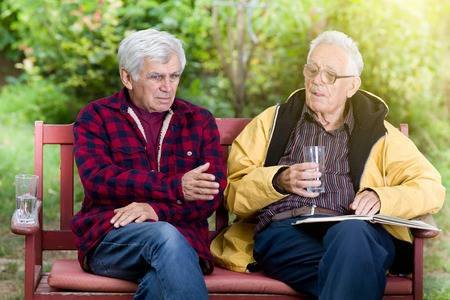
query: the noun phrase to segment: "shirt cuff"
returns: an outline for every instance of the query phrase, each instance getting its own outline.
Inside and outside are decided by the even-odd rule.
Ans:
[[[277,184],[277,180],[276,180],[280,173],[290,167],[286,166],[279,169],[274,176],[272,180],[272,184],[275,189],[278,193],[285,194],[289,194],[289,192],[288,192],[282,188],[282,187]]]

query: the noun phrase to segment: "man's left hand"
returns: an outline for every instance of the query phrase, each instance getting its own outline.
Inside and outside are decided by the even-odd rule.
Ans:
[[[116,229],[117,228],[122,227],[132,222],[141,223],[149,219],[153,220],[158,221],[158,217],[151,205],[147,203],[142,203],[134,202],[128,205],[114,210],[115,215],[113,217],[110,221]]]
[[[356,215],[373,215],[379,212],[380,208],[381,208],[381,204],[380,200],[378,196],[374,191],[370,190],[366,190],[355,196],[354,201],[350,205],[350,209],[354,210]]]
[[[210,163],[208,162],[184,174],[181,181],[182,189],[185,201],[206,200],[213,200],[215,196],[219,193],[219,183],[215,181],[215,176],[206,172],[210,168]]]

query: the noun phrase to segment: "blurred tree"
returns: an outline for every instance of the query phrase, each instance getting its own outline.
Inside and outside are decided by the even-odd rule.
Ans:
[[[247,97],[246,82],[254,49],[258,41],[257,35],[253,31],[253,26],[251,17],[254,8],[258,6],[258,0],[241,0],[239,1],[214,1],[212,7],[212,17],[213,23],[212,32],[214,44],[218,52],[221,65],[227,78],[230,82],[233,96],[231,100],[233,107],[235,116],[242,116],[243,110],[247,101]],[[227,14],[226,21],[226,33],[222,33],[220,21],[218,20],[219,10],[223,10],[225,6],[230,6],[233,12]],[[230,18],[230,14],[235,14],[234,19]],[[267,11],[264,10],[260,17]]]
[[[324,18],[327,28],[334,28],[346,32],[357,41],[365,63],[365,67],[362,77],[362,87],[382,97],[390,107],[388,118],[395,124],[406,122],[410,124],[412,134],[421,149],[431,154],[439,160],[449,162],[450,150],[447,146],[450,142],[449,129],[449,98],[448,94],[449,78],[449,61],[448,18],[443,17],[450,13],[450,3],[436,0],[413,0],[406,2],[398,0],[388,0],[350,1],[339,0],[326,2]],[[367,18],[370,11],[370,24]]]
[[[335,29],[345,31],[358,42],[366,63],[363,79],[363,87],[383,97],[392,108],[391,119],[396,122],[405,121],[422,126],[433,115],[445,119],[449,115],[441,107],[448,105],[449,59],[442,60],[449,49],[448,32],[448,21],[445,17],[450,11],[449,4],[443,4],[438,0],[413,0],[406,3],[399,0],[355,0],[351,1],[337,0],[277,0],[230,0],[226,1],[196,0],[165,1],[161,0],[68,0],[64,1],[28,0],[2,0],[0,31],[8,26],[10,47],[24,58],[18,65],[29,77],[36,77],[51,81],[74,99],[67,108],[75,112],[89,100],[110,94],[121,86],[117,71],[116,52],[119,41],[130,31],[153,27],[171,32],[184,41],[188,62],[178,94],[209,108],[218,116],[253,116],[269,105],[281,102],[295,89],[304,86],[300,71],[308,50],[309,42],[320,32],[327,29]],[[421,140],[430,140],[429,147],[437,149],[434,140],[424,135]],[[370,11],[370,25],[367,17]]]

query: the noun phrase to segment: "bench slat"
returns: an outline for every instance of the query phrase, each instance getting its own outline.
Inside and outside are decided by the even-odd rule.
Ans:
[[[71,230],[47,230],[42,232],[42,250],[76,250],[75,240],[75,236]]]
[[[70,222],[73,216],[74,212],[74,201],[73,197],[74,191],[74,168],[73,149],[73,145],[61,145],[60,153],[61,155],[61,162],[60,183],[61,181],[60,190],[61,203],[60,210],[60,225],[61,229],[66,230],[70,229]]]
[[[242,130],[250,121],[252,119],[246,118],[216,118],[216,122],[220,133],[220,143],[223,145],[231,145],[233,141],[236,137]]]
[[[74,139],[73,134],[73,124],[45,124],[43,132],[43,140],[42,140],[44,144],[73,144]]]

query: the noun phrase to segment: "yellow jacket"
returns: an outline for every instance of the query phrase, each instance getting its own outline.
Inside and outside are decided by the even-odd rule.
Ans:
[[[411,140],[384,119],[387,113],[387,107],[381,99],[365,91],[359,91],[350,100],[353,107],[355,126],[351,134],[349,162],[356,192],[369,188],[378,193],[381,203],[380,214],[410,219],[423,215],[437,213],[444,203],[445,193],[439,173],[418,150]],[[225,192],[227,209],[237,216],[236,221],[224,230],[211,244],[211,250],[216,261],[219,265],[234,271],[245,272],[249,263],[253,262],[253,237],[255,224],[251,220],[262,208],[285,197],[286,195],[278,193],[272,185],[272,179],[281,166],[276,165],[284,147],[280,147],[287,139],[304,104],[304,90],[298,90],[291,95],[286,103],[268,108],[250,122],[233,143],[228,160],[228,185]],[[406,227],[394,226],[385,226],[388,232],[399,240],[412,241],[410,233]],[[273,141],[283,136],[282,141]]]

